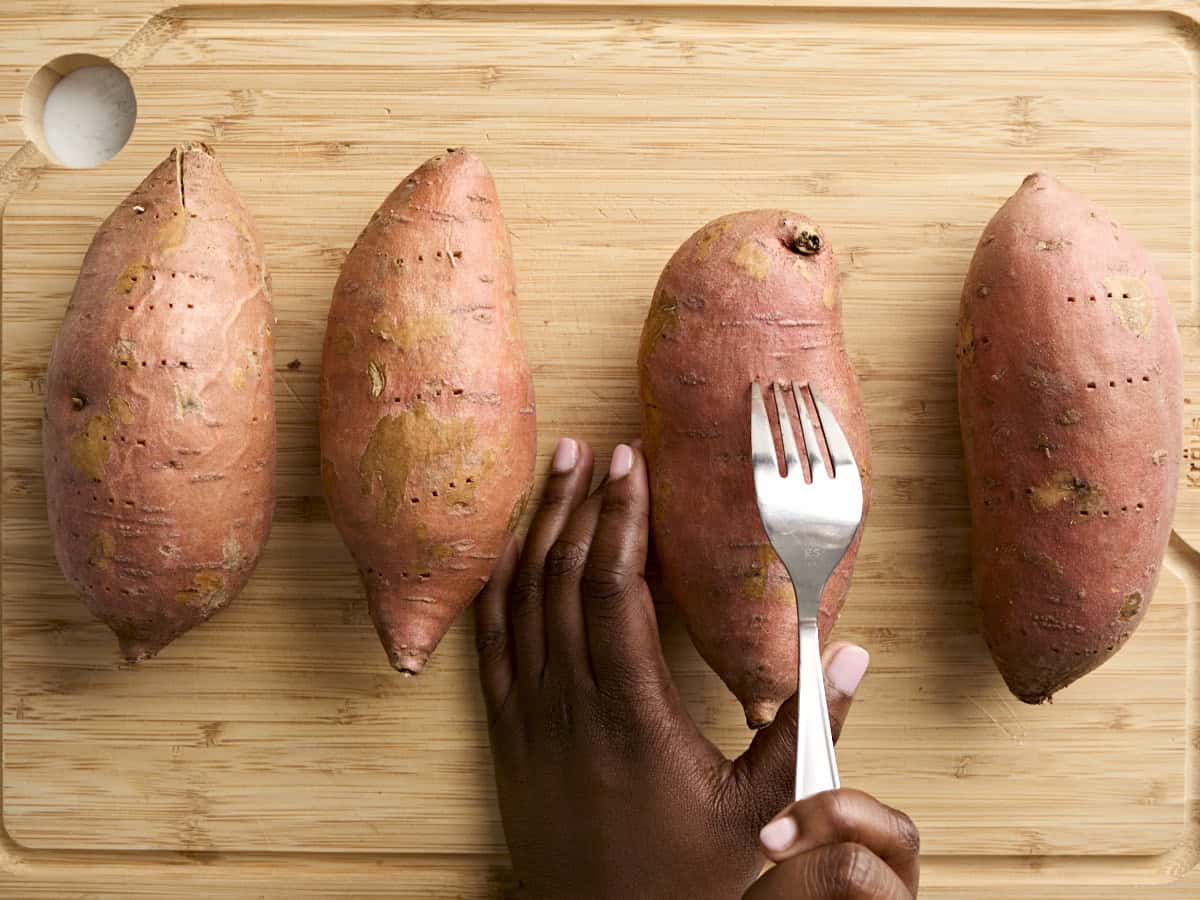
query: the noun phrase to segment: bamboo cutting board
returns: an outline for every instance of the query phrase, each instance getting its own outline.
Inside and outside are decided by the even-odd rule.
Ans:
[[[112,894],[461,897],[499,896],[508,882],[467,617],[447,637],[425,676],[405,681],[390,670],[370,626],[356,576],[320,498],[315,420],[320,345],[329,297],[342,257],[382,198],[414,165],[444,146],[469,145],[493,168],[511,229],[540,412],[540,473],[559,434],[578,434],[606,451],[637,433],[636,344],[655,279],[672,250],[701,223],[733,209],[786,205],[821,221],[841,258],[848,344],[862,380],[875,448],[875,502],[840,634],[868,646],[874,660],[839,748],[844,780],[912,813],[925,839],[924,897],[1196,897],[1200,887],[1200,735],[1196,691],[1200,517],[1200,413],[1188,419],[1188,455],[1168,567],[1143,627],[1115,659],[1044,707],[1027,708],[1008,696],[974,628],[953,375],[954,323],[961,280],[983,224],[1027,172],[1043,167],[1111,210],[1148,246],[1168,284],[1184,338],[1189,403],[1200,404],[1197,302],[1200,5],[1186,0],[1061,0],[1055,3],[931,0],[915,11],[897,0],[794,0],[788,3],[479,3],[463,6],[284,1],[270,5],[125,0],[102,13],[85,0],[26,0],[0,10],[0,266],[3,633],[0,895]],[[39,421],[48,351],[93,229],[176,141],[210,142],[262,228],[275,285],[280,458],[276,525],[257,576],[231,607],[137,669],[118,664],[113,637],[72,596],[53,559],[45,516]],[[48,163],[25,137],[20,101],[31,75],[52,58],[81,51],[111,58],[131,74],[139,103],[137,129],[119,156],[96,170],[64,170]],[[748,742],[737,705],[695,655],[675,615],[663,611],[664,645],[693,713],[707,733],[733,754]]]

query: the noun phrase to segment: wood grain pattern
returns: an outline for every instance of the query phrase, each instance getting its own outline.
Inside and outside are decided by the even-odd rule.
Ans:
[[[126,0],[99,20],[83,0],[34,0],[0,13],[0,198],[7,197],[0,243],[3,765],[0,895],[169,894],[496,896],[507,882],[467,620],[458,623],[419,680],[400,680],[381,659],[354,571],[320,500],[315,427],[317,372],[325,314],[342,255],[394,182],[440,146],[469,145],[493,168],[509,220],[539,404],[541,473],[558,434],[578,434],[606,450],[637,430],[635,346],[660,266],[698,224],[739,207],[792,206],[822,223],[841,258],[848,344],[863,383],[876,457],[875,504],[840,633],[869,647],[874,661],[839,750],[845,780],[914,813],[927,853],[924,896],[1055,897],[1195,896],[1200,875],[1177,882],[1200,860],[1195,661],[1200,660],[1194,591],[1200,560],[1188,544],[1200,537],[1200,415],[1188,424],[1188,459],[1169,567],[1144,625],[1121,655],[1041,709],[1009,698],[973,626],[953,376],[954,320],[961,281],[982,224],[1031,169],[1046,168],[1113,211],[1149,248],[1167,282],[1183,332],[1190,396],[1200,401],[1197,331],[1196,72],[1200,7],[1190,3],[1063,0],[1054,14],[996,0],[968,13],[949,0],[908,11],[900,2],[753,4],[378,6],[298,2],[277,6]],[[274,531],[256,578],[233,606],[137,670],[118,665],[111,637],[70,594],[50,554],[40,462],[39,420],[46,357],[85,248],[97,224],[175,141],[209,141],[262,228],[276,287],[280,502]],[[24,142],[18,112],[24,82],[48,59],[78,50],[112,56],[129,69],[139,100],[139,124],[127,149],[100,169],[78,172],[49,167]],[[664,610],[664,643],[692,712],[730,753],[747,743],[738,706],[696,656],[674,615]]]

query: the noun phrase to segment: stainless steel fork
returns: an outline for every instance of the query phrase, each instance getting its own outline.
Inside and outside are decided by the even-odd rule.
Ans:
[[[780,475],[773,434],[759,383],[751,387],[751,429],[753,472],[758,509],[769,540],[787,569],[795,590],[799,631],[798,710],[795,796],[797,800],[840,786],[826,701],[818,635],[818,610],[825,585],[851,543],[862,519],[863,501],[861,477],[851,449],[833,413],[809,387],[833,471],[827,470],[800,383],[773,386],[787,474]],[[794,398],[812,481],[806,481],[786,399],[789,392]]]

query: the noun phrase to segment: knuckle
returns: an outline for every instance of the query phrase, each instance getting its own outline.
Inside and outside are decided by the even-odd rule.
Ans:
[[[542,588],[540,572],[532,570],[522,570],[517,574],[510,588],[510,606],[515,614],[525,614],[540,607],[541,603]]]
[[[581,584],[581,589],[586,597],[591,599],[615,604],[625,600],[632,586],[626,572],[616,567],[593,559],[584,569]]]
[[[869,851],[861,845],[852,843],[843,843],[831,846],[827,852],[826,883],[829,896],[835,900],[853,900],[870,895],[873,859]]]
[[[562,538],[553,544],[547,554],[544,567],[547,575],[557,577],[570,576],[582,570],[587,563],[589,547],[585,545],[568,539]]]
[[[850,809],[845,794],[839,790],[831,790],[817,795],[812,799],[816,808],[816,815],[822,820],[831,823],[837,835],[843,840],[851,839],[853,834],[856,830],[853,826]]]
[[[506,629],[499,627],[481,627],[476,633],[475,644],[477,655],[486,662],[495,662],[503,658],[507,647],[507,636]]]

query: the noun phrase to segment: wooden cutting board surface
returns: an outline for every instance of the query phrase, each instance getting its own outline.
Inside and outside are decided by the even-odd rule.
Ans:
[[[0,893],[240,893],[326,896],[339,891],[423,897],[493,896],[503,889],[506,868],[467,616],[450,633],[424,676],[407,681],[391,671],[371,629],[358,582],[320,496],[315,418],[319,355],[328,302],[341,259],[379,202],[405,173],[443,146],[469,145],[492,166],[510,224],[539,405],[539,474],[559,434],[580,435],[606,453],[638,430],[635,349],[653,285],[670,252],[703,222],[734,209],[785,205],[822,222],[842,262],[846,337],[864,388],[876,459],[874,507],[839,635],[867,646],[874,659],[838,751],[845,781],[911,812],[924,832],[926,897],[1197,896],[1200,835],[1196,682],[1200,514],[1200,418],[1189,415],[1181,498],[1168,565],[1145,623],[1115,660],[1038,709],[1009,697],[974,627],[952,359],[958,291],[981,227],[1030,170],[1046,169],[1107,207],[1147,245],[1167,282],[1184,338],[1189,402],[1200,404],[1200,343],[1197,339],[1197,63],[1200,7],[1185,0],[1033,3],[931,1],[918,11],[897,2],[595,4],[197,4],[128,0],[103,11],[83,0],[29,0],[0,10],[0,241],[3,691]],[[47,354],[90,237],[108,212],[180,140],[212,144],[262,229],[276,289],[279,500],[275,529],[255,579],[232,607],[136,669],[118,663],[113,637],[85,611],[56,568],[45,518],[39,422]],[[66,170],[47,163],[24,135],[20,96],[39,66],[73,51],[111,57],[131,74],[139,105],[137,128],[121,155],[96,170]],[[738,706],[694,653],[676,616],[664,609],[662,637],[697,722],[731,754],[748,743]]]

